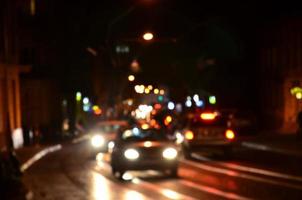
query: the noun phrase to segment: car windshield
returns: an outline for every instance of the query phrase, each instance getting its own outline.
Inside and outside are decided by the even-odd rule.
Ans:
[[[143,130],[138,128],[132,128],[134,129],[129,129],[124,131],[121,135],[120,139],[123,141],[142,141],[146,140],[157,141],[168,140],[167,136],[161,131],[154,129]]]
[[[118,131],[121,127],[121,125],[101,125],[103,126],[99,126],[99,130],[100,130],[106,133],[114,132]]]

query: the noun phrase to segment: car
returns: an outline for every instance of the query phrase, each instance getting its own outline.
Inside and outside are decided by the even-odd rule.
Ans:
[[[113,175],[119,178],[121,178],[126,171],[131,170],[156,170],[168,173],[169,176],[173,177],[177,176],[178,167],[179,151],[177,147],[173,141],[169,140],[166,134],[162,130],[158,129],[142,129],[135,127],[121,132],[115,142],[114,147],[110,150],[111,154],[111,158],[110,160],[112,172]]]
[[[92,148],[91,149],[91,155],[94,157],[96,154],[101,152],[104,153],[108,152],[108,148],[116,138],[119,130],[125,128],[129,126],[128,122],[123,120],[109,120],[107,121],[103,121],[96,124],[92,130],[90,130],[90,143]]]
[[[189,114],[187,119],[183,128],[175,133],[176,142],[180,145],[185,158],[191,158],[191,153],[197,151],[201,151],[207,148],[222,150],[225,155],[231,155],[236,138],[236,134],[228,125],[228,118],[220,113],[212,110],[193,113]]]

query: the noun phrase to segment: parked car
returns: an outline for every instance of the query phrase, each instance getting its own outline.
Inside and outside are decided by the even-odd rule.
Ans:
[[[167,136],[163,131],[156,129],[149,129],[145,130],[135,127],[134,128],[125,130],[119,134],[115,143],[114,147],[110,150],[111,154],[111,166],[113,175],[122,178],[123,174],[128,170],[150,170],[148,169],[159,170],[165,172],[174,177],[177,176],[178,164],[178,159],[179,155],[177,147],[173,141],[169,140]]]

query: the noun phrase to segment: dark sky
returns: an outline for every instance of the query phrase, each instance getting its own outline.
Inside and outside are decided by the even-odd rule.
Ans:
[[[301,10],[298,5],[290,2],[282,3],[275,1],[217,1],[133,0],[115,1],[117,0],[79,1],[42,0],[35,20],[45,42],[53,52],[54,58],[50,58],[53,62],[52,66],[44,63],[45,67],[52,68],[55,75],[59,69],[63,80],[70,83],[71,88],[77,83],[83,87],[89,88],[88,82],[82,80],[90,78],[90,71],[95,59],[86,51],[86,47],[92,47],[105,57],[104,49],[108,49],[108,41],[112,50],[115,44],[127,44],[132,48],[131,57],[138,59],[142,67],[141,79],[151,82],[165,83],[174,87],[203,88],[214,91],[225,90],[221,85],[229,84],[229,88],[234,88],[234,94],[238,92],[235,86],[241,82],[240,78],[245,79],[249,88],[249,80],[255,76],[256,70],[254,69],[256,64],[255,53],[259,47],[259,31],[264,27],[270,26],[285,17],[300,17]],[[136,41],[145,30],[151,30],[159,41],[147,45]],[[128,62],[133,58],[128,58],[122,65],[123,69],[120,73],[129,73]],[[105,72],[109,72],[111,67],[108,63],[101,66]],[[162,42],[170,38],[177,39],[177,43]],[[207,65],[209,59],[214,61],[213,66]],[[37,68],[42,70],[41,64]],[[129,39],[133,42],[124,42]],[[109,32],[110,23],[112,25]]]

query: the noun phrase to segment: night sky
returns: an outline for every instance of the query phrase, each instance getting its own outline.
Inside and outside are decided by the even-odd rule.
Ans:
[[[239,100],[242,92],[248,90],[255,93],[254,82],[257,72],[257,51],[260,45],[259,40],[260,30],[264,27],[272,25],[285,17],[300,16],[301,11],[300,7],[292,3],[283,4],[273,1],[258,2],[254,1],[247,2],[237,1],[175,1],[171,0],[93,1],[71,1],[49,0],[47,1],[38,1],[38,7],[34,22],[39,38],[48,50],[48,56],[46,60],[34,64],[34,71],[41,74],[46,74],[60,79],[68,91],[77,88],[89,91],[91,85],[89,81],[92,67],[97,65],[105,75],[99,77],[106,79],[106,74],[119,74],[119,77],[131,73],[129,67],[131,60],[135,58],[139,61],[142,70],[137,78],[151,83],[166,84],[172,88],[184,88],[189,91],[193,91],[202,89],[207,91],[224,95],[237,95]],[[116,44],[125,44],[130,46],[131,52],[127,57],[122,59],[118,70],[114,69],[108,60],[108,45],[113,51]],[[158,41],[148,44],[137,40],[146,29],[152,31]],[[99,53],[97,57],[92,56],[85,48],[92,47]],[[165,42],[172,38],[177,42]],[[113,25],[108,32],[109,24]]]

